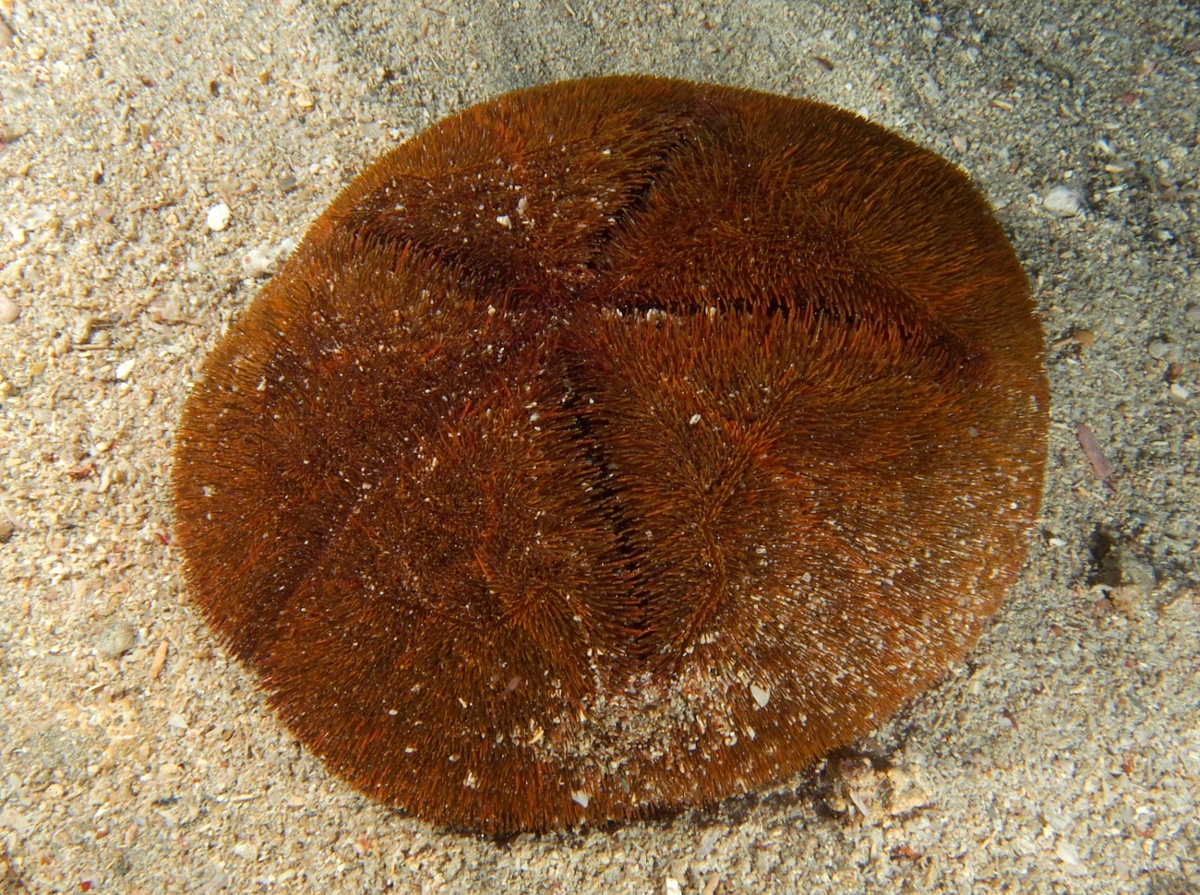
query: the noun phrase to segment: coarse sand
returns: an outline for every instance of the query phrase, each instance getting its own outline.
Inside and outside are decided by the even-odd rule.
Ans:
[[[1192,1],[1095,3],[711,2],[256,0],[196,3],[180,0],[0,0],[0,843],[0,893],[289,891],[709,893],[1044,892],[1177,894],[1200,892],[1200,546],[1200,380],[1200,193],[1200,11]],[[376,805],[332,777],[277,723],[248,673],[224,655],[185,598],[167,496],[173,428],[201,359],[323,207],[371,159],[445,115],[501,92],[558,78],[638,71],[813,97],[854,110],[961,164],[989,197],[1028,271],[1044,324],[1053,398],[1046,502],[1023,577],[968,661],[820,777],[653,822],[500,841],[445,832]]]

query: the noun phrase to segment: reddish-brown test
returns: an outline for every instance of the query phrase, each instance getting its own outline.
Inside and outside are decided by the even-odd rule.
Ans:
[[[383,157],[342,192],[204,365],[179,429],[172,486],[189,591],[224,644],[257,673],[287,726],[335,772],[375,798],[447,826],[504,833],[628,819],[730,796],[781,780],[867,732],[964,654],[1015,579],[1039,505],[1048,406],[1041,334],[1021,267],[985,202],[963,174],[937,156],[849,113],[809,101],[662,79],[621,77],[558,83],[507,95],[447,119]]]

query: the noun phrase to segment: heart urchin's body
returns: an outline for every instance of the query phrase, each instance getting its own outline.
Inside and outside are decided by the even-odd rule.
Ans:
[[[180,425],[174,477],[178,532],[192,594],[225,643],[257,672],[289,727],[337,772],[370,795],[445,824],[494,831],[541,829],[705,802],[780,779],[867,731],[965,652],[1016,576],[1039,500],[1047,415],[1040,335],[1020,266],[981,197],[949,163],[856,117],[820,104],[738,90],[641,77],[549,84],[472,108],[392,151],[348,187],[208,360]]]

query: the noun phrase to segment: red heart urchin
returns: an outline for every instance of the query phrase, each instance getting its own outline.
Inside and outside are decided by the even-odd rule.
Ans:
[[[208,358],[180,425],[174,471],[176,525],[191,593],[224,643],[256,672],[293,733],[364,793],[443,824],[492,832],[539,830],[706,802],[781,779],[869,730],[967,650],[1014,580],[1038,508],[1045,453],[1047,395],[1041,336],[1020,264],[980,195],[950,163],[855,116],[821,104],[736,89],[639,76],[548,84],[470,108],[395,149],[353,182],[311,228],[300,248]]]

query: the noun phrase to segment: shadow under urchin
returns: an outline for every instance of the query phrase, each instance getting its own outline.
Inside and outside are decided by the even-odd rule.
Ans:
[[[1041,333],[1021,266],[984,200],[961,172],[941,158],[850,113],[814,102],[725,87],[645,77],[612,77],[542,85],[469,108],[391,151],[350,184],[312,226],[296,252],[207,358],[178,427],[173,474],[175,525],[191,596],[224,646],[256,672],[283,722],[333,771],[370,796],[441,824],[496,834],[634,819],[751,791],[799,771],[870,730],[968,650],[1016,577],[1038,509],[1045,456],[1048,396]]]

